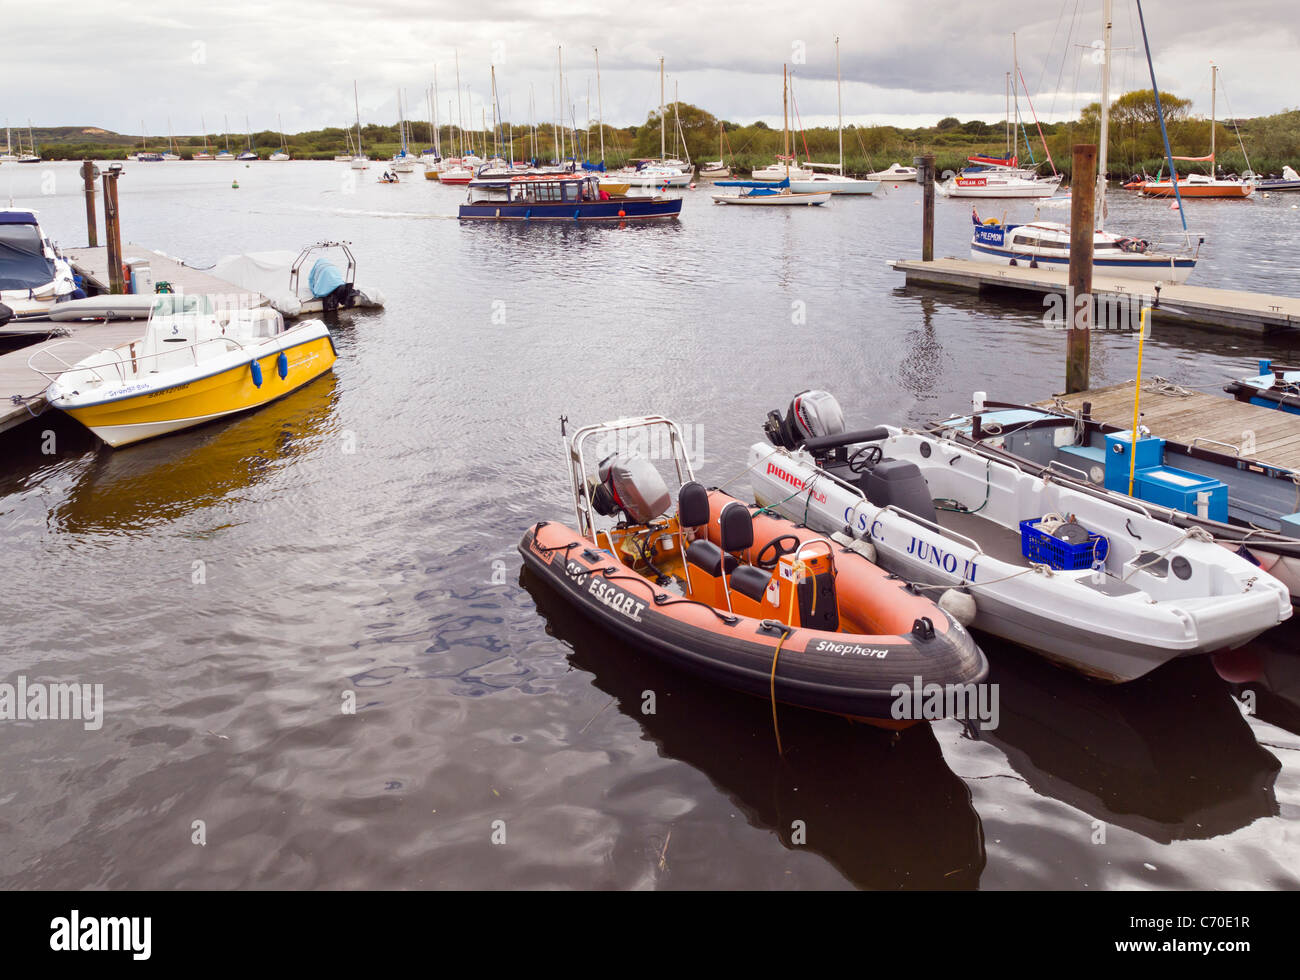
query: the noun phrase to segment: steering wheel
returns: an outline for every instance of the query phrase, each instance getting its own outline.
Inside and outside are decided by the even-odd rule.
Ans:
[[[769,570],[775,567],[782,556],[794,553],[800,546],[802,542],[797,536],[790,534],[783,534],[769,541],[758,553],[754,560],[754,565],[760,569]],[[769,551],[774,552],[770,558],[765,557]]]
[[[869,445],[860,448],[849,457],[847,464],[851,472],[860,474],[874,467],[883,457],[883,449],[878,445]],[[866,457],[859,462],[859,457]]]

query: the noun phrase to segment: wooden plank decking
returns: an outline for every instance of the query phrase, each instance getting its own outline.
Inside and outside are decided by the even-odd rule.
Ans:
[[[45,410],[47,406],[43,392],[50,381],[27,365],[29,360],[36,352],[58,344],[67,344],[56,353],[70,364],[96,351],[114,347],[140,338],[144,333],[146,320],[102,323],[44,323],[51,335],[47,340],[0,355],[0,433],[19,424]],[[36,362],[44,367],[55,366],[58,362],[49,357],[38,357]],[[28,322],[21,325],[22,332],[30,334],[36,324]],[[18,332],[5,329],[0,331],[0,338]]]
[[[1242,456],[1275,465],[1300,470],[1300,417],[1283,411],[1252,405],[1225,396],[1196,391],[1173,394],[1145,387],[1140,400],[1141,422],[1157,436],[1188,444],[1197,439],[1212,440],[1242,449]],[[1058,402],[1077,412],[1085,401],[1092,403],[1092,416],[1099,421],[1128,429],[1132,427],[1134,383],[1132,381],[1039,402],[1040,407],[1053,408]],[[1203,441],[1204,448],[1232,452]],[[1253,441],[1253,450],[1247,451]]]
[[[243,305],[259,306],[267,304],[268,298],[259,293],[244,289],[201,270],[196,269],[160,252],[133,244],[123,244],[123,260],[143,259],[149,262],[154,282],[166,281],[171,283],[174,291],[195,294],[251,297]],[[63,253],[75,270],[93,283],[97,291],[107,292],[109,288],[107,248],[102,246],[97,248],[78,248],[64,249]]]
[[[1190,285],[1162,284],[1159,299],[1161,305],[1151,313],[1153,325],[1164,322],[1259,334],[1300,331],[1300,298]],[[1012,267],[965,259],[945,258],[927,262],[916,260],[894,260],[889,263],[892,268],[905,274],[908,286],[917,283],[976,290],[1014,290],[1031,294],[1065,293],[1068,277],[1067,271],[1021,266]],[[1131,302],[1135,296],[1146,305],[1154,304],[1156,296],[1153,282],[1098,274],[1093,278],[1093,293],[1099,300]]]

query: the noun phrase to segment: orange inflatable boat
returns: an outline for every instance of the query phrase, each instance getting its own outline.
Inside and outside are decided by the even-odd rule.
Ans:
[[[578,529],[541,520],[524,534],[519,549],[527,566],[577,609],[626,641],[718,683],[776,701],[896,727],[914,723],[911,691],[930,686],[975,685],[987,676],[986,659],[967,631],[924,593],[916,593],[855,550],[694,481],[677,426],[660,416],[585,427],[567,442]],[[647,455],[614,451],[590,467],[586,446],[604,436],[626,446],[630,432],[666,428],[672,465],[681,478],[675,506],[663,475]]]

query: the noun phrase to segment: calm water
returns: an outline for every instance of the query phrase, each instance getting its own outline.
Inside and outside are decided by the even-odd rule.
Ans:
[[[1282,630],[1230,659],[1182,661],[1118,690],[1076,679],[1017,649],[985,643],[1001,693],[1001,727],[975,741],[955,721],[916,727],[897,740],[863,726],[786,710],[778,758],[767,704],[706,686],[622,647],[521,574],[515,545],[527,524],[567,516],[558,417],[581,422],[658,411],[701,429],[700,477],[717,484],[739,473],[765,413],[809,385],[835,391],[852,420],[918,422],[964,407],[975,388],[1009,399],[1040,398],[1062,387],[1064,335],[1042,328],[1040,305],[997,306],[960,294],[905,290],[884,260],[918,254],[920,189],[906,184],[875,198],[779,213],[712,206],[704,190],[688,191],[680,223],[629,228],[460,226],[452,217],[463,192],[418,179],[390,187],[332,164],[131,164],[121,186],[125,237],[203,264],[237,251],[288,249],[328,237],[353,242],[362,281],[384,289],[388,309],[341,319],[335,373],[254,415],[122,451],[99,450],[75,424],[53,415],[0,439],[1,680],[102,682],[107,706],[101,731],[70,722],[5,722],[0,731],[0,887],[40,887],[1293,888],[1300,885],[1300,633]],[[1189,203],[1189,223],[1208,238],[1194,282],[1295,293],[1300,210],[1278,194],[1266,201]],[[1295,355],[1275,344],[1164,328],[1148,346],[1146,371],[1198,386],[1251,372],[1259,355]],[[0,169],[0,195],[39,209],[47,233],[65,245],[84,243],[84,210],[74,164]],[[1179,226],[1176,212],[1115,192],[1111,225],[1166,238]],[[1133,377],[1136,343],[1118,334],[1095,341],[1094,385]],[[970,206],[938,200],[938,255],[965,255]],[[657,715],[640,713],[644,690],[657,692]],[[55,431],[58,453],[40,454],[43,430]],[[789,843],[801,819],[807,843]]]

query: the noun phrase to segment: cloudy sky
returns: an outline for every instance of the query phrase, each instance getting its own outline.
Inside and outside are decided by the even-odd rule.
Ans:
[[[615,125],[639,124],[659,99],[658,58],[665,57],[669,91],[728,120],[781,122],[781,65],[790,64],[804,124],[834,121],[834,35],[839,34],[846,121],[920,125],[943,117],[1001,119],[1015,29],[1022,73],[1042,118],[1067,118],[1098,95],[1099,75],[1091,45],[1101,39],[1101,0],[944,0],[803,0],[665,0],[648,6],[595,0],[357,0],[277,0],[275,4],[200,0],[66,0],[54,20],[46,4],[6,4],[0,122],[43,125],[93,125],[136,135],[143,123],[151,134],[198,132],[202,117],[208,130],[242,129],[246,114],[254,129],[272,129],[279,113],[288,132],[352,122],[355,78],[364,121],[391,122],[401,88],[418,118],[428,118],[424,92],[437,71],[441,122],[455,96],[455,55],[477,119],[489,88],[489,66],[495,63],[501,104],[515,120],[527,121],[531,91],[539,121],[555,117],[556,47],[561,45],[572,113],[585,124],[589,87],[592,118],[598,113],[593,47],[599,47],[604,119]],[[1221,65],[1220,116],[1227,101],[1236,115],[1265,114],[1300,105],[1300,19],[1291,0],[1146,0],[1144,7],[1161,89],[1195,99],[1197,111],[1209,112],[1210,61]],[[1134,0],[1116,0],[1112,93],[1147,85]]]

